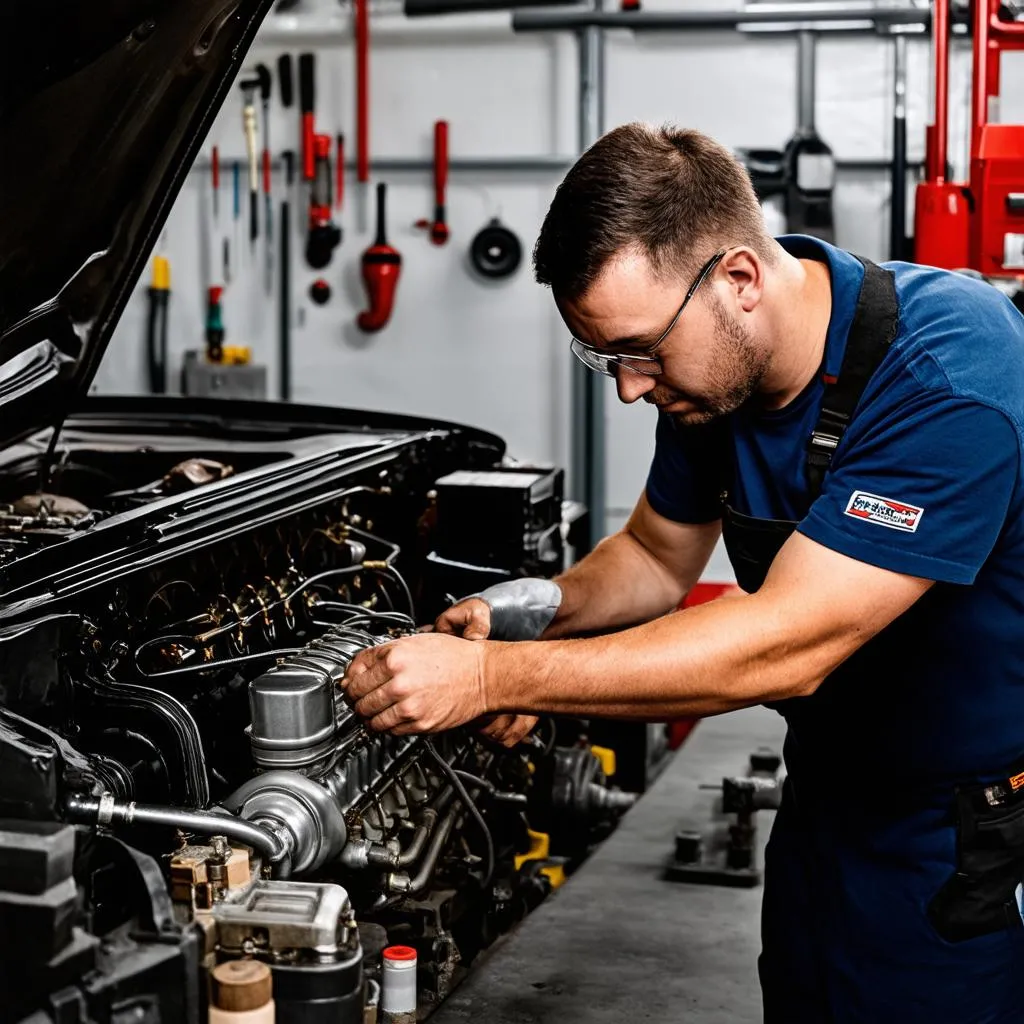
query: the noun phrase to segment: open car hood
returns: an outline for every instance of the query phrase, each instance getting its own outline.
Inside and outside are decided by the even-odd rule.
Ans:
[[[273,0],[21,0],[4,4],[0,19],[0,446],[63,418],[88,388],[105,349],[186,176]]]

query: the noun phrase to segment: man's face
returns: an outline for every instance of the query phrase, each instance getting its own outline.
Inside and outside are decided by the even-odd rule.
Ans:
[[[737,264],[728,254],[700,284],[673,327],[654,351],[662,371],[654,376],[615,366],[616,386],[621,401],[631,403],[641,398],[667,413],[680,425],[697,425],[734,411],[757,390],[769,368],[768,350],[754,335],[750,303],[738,295],[743,285],[743,255]],[[583,298],[559,301],[559,309],[574,336],[604,353],[646,355],[666,330],[693,281],[655,275],[645,255],[629,252],[611,261]]]

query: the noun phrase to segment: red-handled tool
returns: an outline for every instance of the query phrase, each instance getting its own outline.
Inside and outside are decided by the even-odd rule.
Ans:
[[[284,166],[284,192],[281,204],[279,227],[280,261],[279,282],[279,394],[282,401],[289,401],[291,397],[291,275],[291,253],[290,246],[291,232],[290,199],[294,184],[295,153],[287,149],[282,155]]]
[[[329,264],[334,248],[341,242],[342,232],[331,219],[332,196],[332,182],[330,159],[332,139],[330,135],[314,135],[315,174],[310,192],[309,221],[306,249],[306,260],[313,269],[321,269]]]
[[[354,0],[354,24],[356,87],[356,157],[358,182],[366,184],[369,180],[369,23],[368,0]]]
[[[380,182],[377,186],[377,234],[374,243],[363,253],[361,263],[363,279],[368,298],[369,308],[358,315],[357,324],[362,331],[373,332],[382,329],[388,322],[391,316],[401,267],[401,255],[386,240],[386,185]]]
[[[435,205],[433,222],[422,219],[416,222],[416,227],[429,230],[431,242],[439,246],[445,244],[450,234],[446,221],[446,190],[448,171],[448,121],[435,121],[434,142],[434,167]]]
[[[302,178],[307,181],[312,181],[315,176],[315,121],[314,117],[315,97],[315,59],[313,53],[304,53],[299,56],[299,81],[300,107],[302,122]]]
[[[213,199],[213,214],[215,223],[217,222],[219,210],[220,171],[219,150],[217,146],[212,147],[211,164],[212,181]]]

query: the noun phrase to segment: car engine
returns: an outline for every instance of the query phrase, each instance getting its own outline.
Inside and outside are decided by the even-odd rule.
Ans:
[[[231,960],[258,960],[270,966],[278,1021],[373,1020],[381,994],[383,948],[397,945],[416,952],[419,1019],[446,997],[477,955],[555,889],[636,798],[611,786],[614,753],[593,745],[587,722],[543,719],[525,743],[509,751],[471,727],[428,738],[372,734],[347,704],[338,683],[356,653],[429,624],[447,601],[498,578],[559,571],[565,534],[560,472],[509,464],[496,440],[452,429],[393,432],[385,438],[288,428],[274,440],[141,439],[102,417],[66,426],[59,458],[48,468],[37,438],[4,453],[0,474],[0,566],[5,596],[0,614],[0,990],[7,994],[0,1020],[197,1022],[206,1018],[208,972]],[[46,489],[19,493],[41,471]]]

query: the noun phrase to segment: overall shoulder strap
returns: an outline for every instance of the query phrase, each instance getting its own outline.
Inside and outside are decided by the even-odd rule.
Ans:
[[[883,360],[898,331],[899,309],[893,274],[869,260],[857,257],[866,268],[840,371],[838,377],[825,376],[825,391],[818,420],[807,444],[806,469],[810,500],[814,501],[820,493],[834,453],[851,421],[857,405],[871,377]]]

